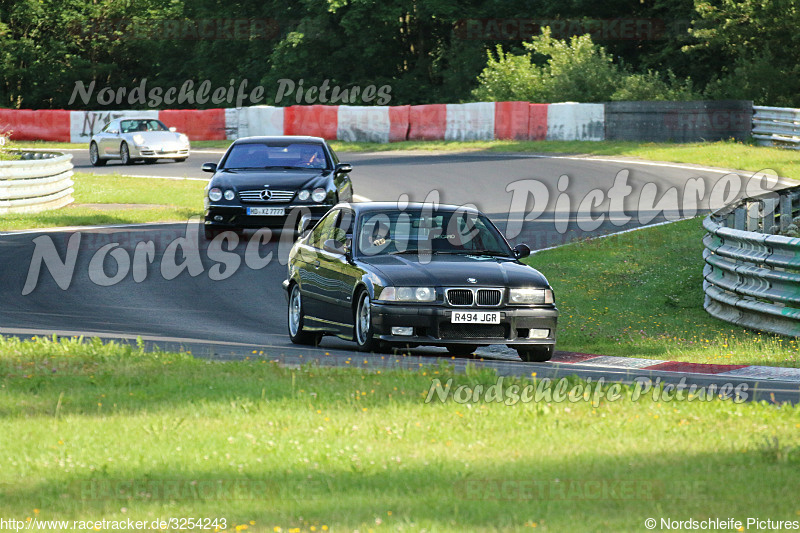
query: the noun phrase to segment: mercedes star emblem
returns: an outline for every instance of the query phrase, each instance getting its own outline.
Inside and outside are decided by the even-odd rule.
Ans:
[[[272,196],[272,192],[269,190],[262,190],[260,193],[260,198],[265,201],[270,199]]]

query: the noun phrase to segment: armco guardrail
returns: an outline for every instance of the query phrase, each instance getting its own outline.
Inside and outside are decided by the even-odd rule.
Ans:
[[[754,111],[752,127],[752,136],[757,140],[758,144],[769,146],[778,146],[795,149],[800,149],[800,109],[759,106],[753,106]]]
[[[761,197],[745,199],[732,206],[708,216],[702,223],[707,232],[703,240],[705,309],[714,317],[745,327],[791,336],[800,336],[800,239],[774,234],[782,230],[797,230],[791,227],[800,212],[800,187],[794,187]]]
[[[73,174],[72,155],[50,152],[22,152],[20,160],[0,161],[0,215],[12,213],[34,213],[63,207],[72,202],[73,182],[71,178]]]

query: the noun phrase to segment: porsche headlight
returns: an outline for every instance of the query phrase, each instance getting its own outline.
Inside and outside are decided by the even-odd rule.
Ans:
[[[325,189],[321,188],[316,188],[311,195],[312,200],[319,203],[323,201],[327,195]]]
[[[208,192],[208,196],[211,201],[217,201],[221,200],[222,196],[222,191],[218,188],[214,187],[216,188],[211,188]]]
[[[180,134],[179,136],[179,140],[182,144],[187,145],[189,144],[189,140],[188,136],[184,134]]]
[[[136,145],[140,145],[144,144],[145,140],[143,136],[140,134],[136,134],[134,135],[133,136],[133,140]]]
[[[395,287],[389,286],[384,288],[380,295],[379,299],[385,301],[412,302],[431,302],[435,300],[435,290],[430,287]]]
[[[553,291],[550,289],[528,288],[511,288],[509,294],[509,303],[520,305],[533,305],[550,304],[554,303]]]

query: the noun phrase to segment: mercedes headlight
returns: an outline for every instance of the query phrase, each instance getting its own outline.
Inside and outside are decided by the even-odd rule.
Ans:
[[[323,202],[327,195],[325,189],[321,188],[316,188],[311,195],[311,197],[313,201],[318,203]]]
[[[218,188],[214,187],[216,188],[211,188],[208,193],[208,196],[211,201],[217,201],[221,200],[222,196],[222,191]]]
[[[551,289],[527,288],[511,288],[509,294],[509,303],[514,304],[529,305],[554,304],[554,299],[553,292]]]
[[[224,198],[229,201],[234,199],[235,198],[235,194],[233,190],[226,190],[224,193]]]
[[[434,289],[430,287],[394,287],[390,286],[384,288],[380,295],[380,300],[386,301],[409,302],[431,302],[435,300],[436,293]]]
[[[299,191],[298,196],[298,200],[302,201],[306,201],[310,197],[310,193],[309,191],[304,189],[304,190]]]

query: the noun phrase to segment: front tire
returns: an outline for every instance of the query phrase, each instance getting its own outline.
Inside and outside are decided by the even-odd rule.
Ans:
[[[183,157],[185,158],[174,158],[174,162],[179,163],[183,162],[187,160],[187,158]]]
[[[107,160],[100,158],[99,154],[99,150],[97,144],[93,142],[90,146],[90,161],[93,166],[103,166],[106,164]]]
[[[372,321],[371,308],[371,300],[367,291],[363,290],[358,297],[354,318],[355,340],[359,350],[369,352],[378,351],[380,347],[380,343],[374,337],[374,329]]]
[[[123,165],[130,165],[134,163],[130,156],[129,148],[127,143],[123,142],[120,146],[120,160]]]
[[[549,361],[552,357],[554,349],[554,345],[541,345],[533,346],[515,347],[521,359],[526,362],[544,362]]]
[[[288,308],[288,324],[290,339],[294,344],[310,345],[317,346],[321,339],[322,335],[315,332],[304,331],[304,320],[305,318],[302,301],[302,296],[298,285],[293,283],[290,293]]]

